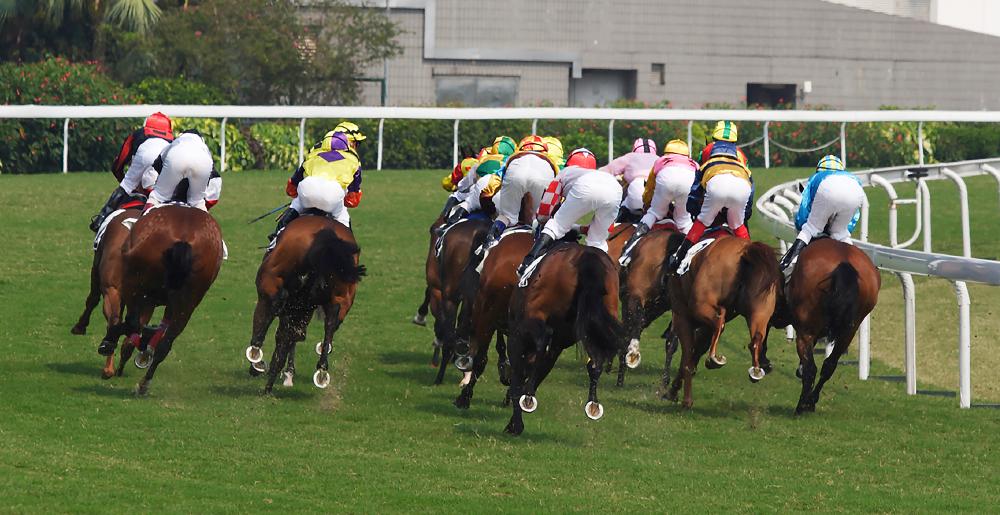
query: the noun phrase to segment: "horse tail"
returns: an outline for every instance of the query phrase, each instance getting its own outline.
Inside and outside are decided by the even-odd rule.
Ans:
[[[599,359],[601,364],[617,355],[624,341],[625,330],[618,318],[608,310],[604,303],[604,296],[608,294],[604,284],[609,271],[598,252],[584,252],[579,259],[577,265],[576,309],[575,328],[576,334],[592,357]]]
[[[835,338],[853,325],[857,316],[859,295],[859,275],[855,268],[846,261],[839,264],[829,276],[829,286],[825,300],[825,308],[828,322],[827,333],[831,339]]]
[[[162,261],[166,272],[165,285],[168,290],[176,290],[181,288],[191,273],[193,268],[193,253],[192,246],[187,241],[177,241],[162,253]]]
[[[324,228],[315,234],[313,241],[306,254],[306,261],[313,270],[326,277],[335,276],[343,282],[351,284],[359,282],[366,273],[366,268],[362,265],[355,265],[354,255],[360,252],[360,248],[354,243],[340,239],[332,229]]]
[[[765,243],[759,242],[752,242],[745,249],[740,259],[738,277],[744,300],[750,304],[754,303],[756,298],[766,294],[768,289],[773,288],[780,290],[782,279],[780,270],[773,249]]]

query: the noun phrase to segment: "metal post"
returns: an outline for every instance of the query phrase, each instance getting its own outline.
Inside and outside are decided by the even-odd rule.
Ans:
[[[943,168],[940,173],[949,178],[955,182],[959,190],[962,228],[963,250],[963,256],[968,258],[971,257],[971,248],[968,205],[967,190],[965,183],[957,173],[948,168]]]
[[[68,173],[68,155],[69,147],[68,143],[69,133],[69,127],[70,119],[66,118],[64,121],[63,148],[63,174]]]
[[[959,309],[959,399],[961,408],[971,408],[971,385],[970,368],[971,364],[970,321],[970,299],[966,284],[962,280],[954,283]]]
[[[871,175],[870,180],[871,184],[882,187],[886,192],[890,200],[889,209],[889,230],[890,246],[894,248],[898,247],[898,240],[897,227],[898,215],[896,202],[898,197],[892,184],[885,179],[877,175]]]
[[[459,126],[460,120],[456,119],[454,123],[453,149],[453,167],[458,165],[459,159]]]
[[[532,124],[531,134],[537,134],[537,125],[538,121],[537,119],[533,119]]]
[[[224,172],[226,169],[226,128],[227,118],[223,117],[220,127],[220,172]]]
[[[378,126],[377,153],[377,170],[382,170],[383,152],[383,137],[384,119],[380,119]]]
[[[924,122],[918,122],[918,139],[919,159],[919,163],[921,167],[925,164],[924,157],[924,147],[923,126]]]
[[[689,149],[691,148],[692,144],[692,130],[693,120],[689,120],[687,123],[687,144]]]
[[[846,137],[846,122],[842,122],[840,129],[840,148],[841,160],[844,164],[846,168],[847,165]]]
[[[917,394],[916,359],[915,301],[915,289],[911,274],[905,273],[897,273],[902,285],[904,300],[904,366],[906,378],[906,391],[909,396]]]
[[[769,125],[770,121],[765,121],[763,127],[763,133],[764,155],[765,169],[770,168],[769,141]]]
[[[610,120],[608,128],[608,161],[609,163],[614,159],[613,148],[614,124],[614,120]]]
[[[918,180],[918,188],[916,193],[921,196],[921,212],[918,219],[923,221],[923,252],[932,252],[931,248],[932,244],[931,203],[929,187],[924,179]]]
[[[858,361],[859,359],[858,371],[860,380],[868,380],[870,369],[870,314],[863,319],[859,328],[858,337]],[[866,195],[863,199],[861,210],[860,229],[860,241],[864,242],[868,242],[869,206],[869,202]]]
[[[305,149],[304,151],[305,143],[305,131],[306,119],[302,118],[300,121],[299,134],[299,163],[302,163],[304,161]]]
[[[987,164],[982,164],[982,168],[985,172],[989,174],[997,181],[998,185],[998,192],[1000,192],[1000,170],[991,166]]]

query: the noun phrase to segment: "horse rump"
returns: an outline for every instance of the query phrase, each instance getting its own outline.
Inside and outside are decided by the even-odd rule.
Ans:
[[[163,252],[162,260],[165,270],[165,287],[169,290],[176,290],[181,288],[193,270],[193,250],[191,244],[185,241],[177,241]]]
[[[575,331],[577,339],[582,341],[589,355],[599,361],[598,365],[602,366],[605,362],[618,354],[623,348],[625,332],[624,327],[617,317],[606,308],[603,297],[608,294],[605,284],[606,276],[611,272],[602,260],[602,255],[585,248],[577,263],[578,270],[577,285],[575,295]]]
[[[315,234],[312,244],[306,254],[306,262],[315,270],[324,276],[335,276],[344,282],[352,284],[359,282],[366,273],[365,265],[355,265],[354,255],[360,252],[360,248],[354,243],[340,239],[332,229],[324,228]]]
[[[859,287],[859,276],[857,271],[850,263],[845,261],[839,264],[831,273],[829,277],[829,284],[825,299],[825,307],[827,323],[827,335],[832,340],[852,328],[857,318],[860,292]]]

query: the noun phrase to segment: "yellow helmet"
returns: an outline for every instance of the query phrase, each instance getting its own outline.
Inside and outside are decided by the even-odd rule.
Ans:
[[[523,137],[518,146],[518,151],[531,151],[544,153],[548,153],[548,146],[542,138],[536,135],[531,135]]]
[[[737,125],[730,121],[718,121],[712,134],[713,139],[719,141],[736,142],[738,137]]]
[[[548,149],[547,152],[550,157],[560,166],[564,166],[564,150],[561,141],[557,138],[553,136],[546,136],[542,138],[546,144]]]
[[[347,136],[348,140],[356,142],[365,140],[366,136],[362,134],[357,124],[349,121],[342,121],[337,125],[333,131],[343,133]]]
[[[690,150],[686,142],[682,140],[678,139],[673,139],[666,143],[664,149],[664,154],[678,154],[690,157]]]

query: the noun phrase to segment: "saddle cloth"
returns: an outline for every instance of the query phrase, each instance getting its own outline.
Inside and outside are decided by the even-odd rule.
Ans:
[[[116,217],[125,211],[125,209],[118,209],[106,217],[99,228],[93,243],[93,251],[97,250],[104,235],[109,225],[113,222]],[[130,230],[132,225],[138,218],[127,218],[122,220],[121,219],[121,224]]]
[[[446,227],[442,233],[438,238],[435,243],[435,257],[439,259],[443,250],[444,240],[445,236],[451,229],[468,220],[469,219],[463,218],[452,224]]]
[[[693,245],[689,250],[684,259],[679,266],[677,272],[678,276],[684,275],[690,268],[693,258],[699,253],[715,241],[715,238],[707,238],[709,239],[704,239]]]
[[[548,253],[546,252],[532,261],[519,278],[518,287],[522,288],[526,287],[530,279],[535,271],[539,266],[542,261]]]
[[[526,233],[533,233],[534,231],[530,226],[518,225],[509,228],[505,230],[492,246],[486,247],[485,243],[476,250],[475,255],[483,255],[475,269],[477,273],[482,273],[483,267],[490,250],[505,238],[513,234]]]

